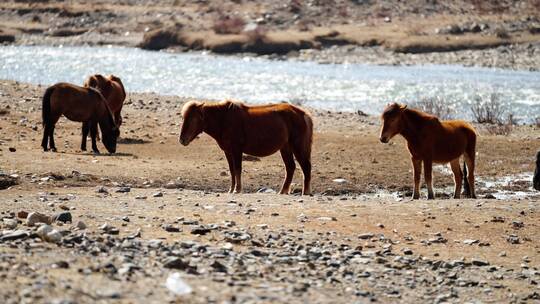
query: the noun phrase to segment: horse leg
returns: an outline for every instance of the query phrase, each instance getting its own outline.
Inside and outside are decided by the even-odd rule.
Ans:
[[[413,181],[414,179],[413,199],[419,199],[420,195],[420,190],[419,192],[420,186],[421,173],[422,169],[421,164],[421,160],[416,159],[412,158],[414,159],[411,159],[413,167]]]
[[[465,160],[468,171],[468,177],[467,175],[469,185],[470,193],[470,198],[472,198],[476,199],[475,190],[474,179],[475,179],[474,175],[475,167],[475,157],[474,153],[468,154],[470,153],[465,153]]]
[[[432,160],[430,159],[424,159],[423,164],[424,162],[424,177],[428,191],[428,199],[434,199],[434,195],[432,181]]]
[[[55,146],[54,137],[54,125],[50,125],[49,128],[49,145],[52,152],[57,152],[57,150]]]
[[[459,156],[458,158],[450,162],[451,167],[454,177],[455,188],[454,189],[454,199],[459,199],[461,194],[462,182],[462,177],[463,179],[461,168],[460,169]]]
[[[48,151],[48,139],[50,132],[49,130],[50,128],[48,124],[45,124],[43,130],[43,137],[41,145],[43,149],[45,152]]]
[[[240,151],[233,151],[232,155],[234,164],[235,176],[236,181],[235,188],[233,193],[241,193],[242,191],[241,175],[242,171],[242,152]]]
[[[293,154],[289,145],[287,145],[281,149],[280,152],[286,168],[286,176],[280,191],[280,194],[289,194],[290,192],[290,187],[293,177],[295,169],[295,163]]]
[[[235,170],[233,158],[231,153],[225,152],[226,156],[229,167],[231,179],[231,184],[230,188],[228,192],[231,193],[233,193],[236,183],[235,172]]]
[[[121,112],[120,110],[115,113],[114,113],[116,125],[119,127],[120,127],[122,123],[122,119]]]
[[[86,151],[87,139],[87,138],[89,131],[89,123],[87,122],[83,122],[82,129],[82,138],[81,147],[81,151]]]
[[[99,154],[100,154],[100,152],[97,147],[96,139],[97,135],[97,123],[92,121],[91,123],[90,121],[90,129],[92,144],[92,149],[94,153]]]

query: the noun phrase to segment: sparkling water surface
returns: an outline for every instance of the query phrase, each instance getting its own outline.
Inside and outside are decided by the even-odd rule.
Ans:
[[[82,84],[87,76],[95,73],[114,74],[122,78],[128,92],[154,92],[159,94],[218,100],[229,98],[255,103],[289,101],[316,108],[340,111],[355,111],[360,110],[369,114],[379,114],[386,103],[393,101],[412,102],[425,98],[439,96],[453,111],[453,117],[471,119],[471,105],[477,96],[487,97],[495,93],[511,113],[523,122],[531,121],[540,116],[540,72],[514,71],[509,70],[441,65],[409,66],[384,66],[353,64],[320,64],[312,62],[276,61],[261,58],[211,55],[203,53],[190,53],[180,54],[146,51],[134,48],[116,47],[61,47],[39,46],[2,46],[0,50],[0,78],[47,85],[59,82]]]

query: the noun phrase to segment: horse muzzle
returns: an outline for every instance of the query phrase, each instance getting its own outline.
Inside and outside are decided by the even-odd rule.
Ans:
[[[386,137],[381,136],[380,139],[381,142],[384,143],[388,143],[389,139]]]

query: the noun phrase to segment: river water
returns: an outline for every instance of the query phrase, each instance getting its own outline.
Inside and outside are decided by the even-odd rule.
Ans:
[[[360,110],[369,114],[378,114],[387,102],[396,101],[408,103],[437,96],[452,109],[453,117],[471,119],[471,105],[478,96],[485,99],[492,94],[497,94],[508,110],[524,123],[540,116],[540,72],[514,71],[495,69],[437,65],[415,66],[385,66],[350,64],[321,64],[310,62],[278,61],[249,57],[228,57],[199,53],[187,53],[177,54],[120,47],[61,47],[39,46],[2,46],[0,50],[0,78],[47,85],[59,82],[69,82],[81,84],[88,75],[96,73],[114,74],[122,78],[128,92],[152,92],[168,95],[219,100],[229,98],[255,103],[289,101],[317,108],[339,111],[355,111]]]

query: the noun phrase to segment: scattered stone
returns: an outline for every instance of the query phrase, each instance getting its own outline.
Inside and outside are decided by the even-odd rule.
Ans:
[[[203,226],[199,226],[191,229],[191,234],[200,235],[205,235],[210,232],[211,232],[211,229],[208,228]]]
[[[50,216],[37,212],[33,212],[29,214],[26,220],[26,224],[31,227],[38,223],[52,224],[51,223],[52,221]]]
[[[161,192],[155,192],[157,193],[153,193],[152,196],[155,197],[163,197],[163,193]]]
[[[520,244],[521,242],[520,238],[516,235],[512,234],[510,235],[508,235],[506,239],[508,243],[513,244]]]
[[[114,235],[118,235],[119,234],[119,230],[116,228],[106,223],[99,227],[99,229],[103,231],[106,234]]]
[[[97,193],[102,193],[107,194],[109,193],[107,189],[103,186],[99,186],[96,190]]]
[[[126,193],[130,192],[131,188],[129,187],[120,187],[114,192],[121,193]]]
[[[190,267],[189,263],[184,262],[183,260],[177,257],[168,257],[162,262],[164,267],[167,268],[173,269],[184,270],[188,269]]]
[[[8,229],[11,230],[15,229],[17,227],[18,223],[19,222],[15,219],[4,218],[3,221],[3,226]]]
[[[363,233],[365,234],[361,234],[357,237],[360,239],[370,239],[374,237],[374,234],[370,233]]]
[[[176,272],[169,275],[166,281],[166,286],[168,290],[177,295],[181,296],[189,294],[192,292],[192,288],[184,281],[182,279],[180,273]]]
[[[80,221],[78,221],[76,225],[76,226],[79,230],[83,230],[87,228],[87,226],[84,222]]]
[[[21,219],[27,219],[28,216],[28,212],[24,211],[21,211],[17,212],[17,217]]]
[[[489,262],[479,259],[474,259],[474,257],[471,261],[471,264],[475,266],[488,266],[489,264]]]
[[[182,230],[179,227],[168,224],[169,225],[164,225],[163,228],[165,231],[170,232],[179,232]]]
[[[56,214],[52,217],[54,223],[55,222],[64,222],[62,223],[72,222],[72,216],[70,212],[63,212]]]
[[[3,233],[0,238],[0,241],[4,242],[5,241],[11,241],[20,239],[24,239],[30,236],[30,232],[26,230],[13,230],[15,231],[11,231],[3,232]]]
[[[477,243],[479,243],[479,240],[468,239],[464,239],[466,240],[463,240],[463,243],[467,245],[471,245]]]

